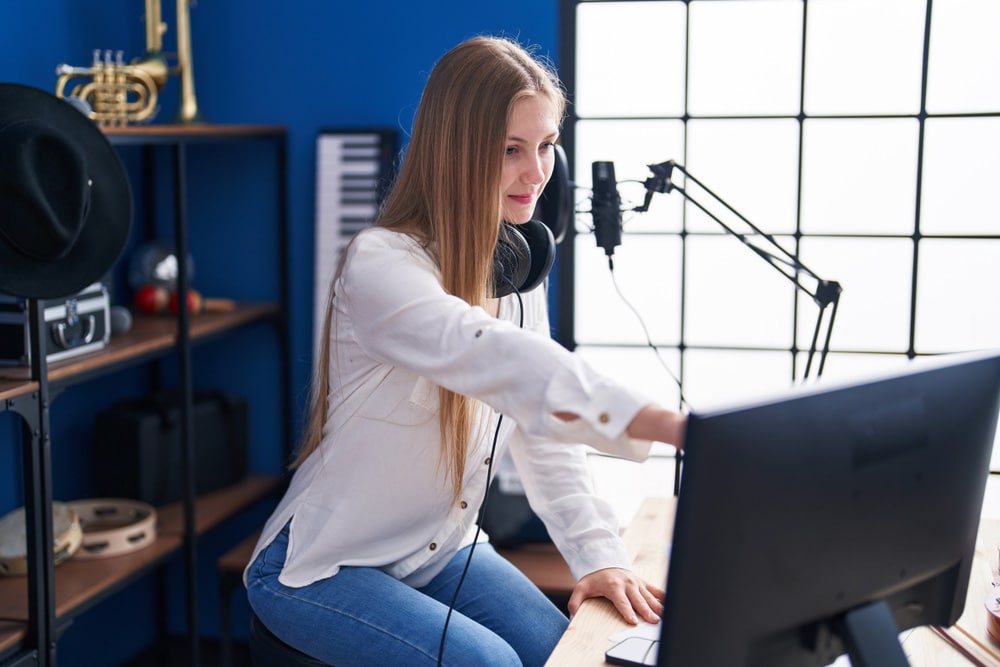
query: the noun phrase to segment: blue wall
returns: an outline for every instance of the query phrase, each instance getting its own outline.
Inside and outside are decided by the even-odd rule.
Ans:
[[[437,58],[457,42],[479,33],[504,34],[538,46],[541,53],[557,59],[557,0],[507,0],[503,3],[384,0],[380,2],[278,2],[259,0],[199,0],[190,12],[196,98],[205,120],[212,123],[260,123],[285,125],[289,131],[289,221],[293,378],[297,416],[303,410],[311,362],[315,144],[317,132],[324,128],[394,126],[406,137],[426,75]],[[141,0],[5,0],[0,6],[0,81],[22,83],[53,91],[56,64],[89,65],[93,49],[123,49],[127,59],[140,55],[146,46]],[[79,617],[60,642],[60,665],[115,665],[142,648],[152,637],[154,582],[144,580]],[[144,370],[112,375],[66,391],[53,406],[55,494],[66,498],[86,495],[90,488],[76,471],[87,466],[87,448],[57,444],[75,431],[89,432],[93,411],[149,386]],[[273,201],[272,156],[265,151],[239,153],[240,169],[234,169],[232,154],[216,155],[208,149],[194,156],[194,176],[211,182],[191,190],[192,221],[219,214],[209,201],[220,190],[259,209],[261,189],[267,205]],[[227,221],[237,239],[260,239],[257,247],[215,255],[210,264],[195,256],[194,286],[223,284],[226,268],[270,249],[269,218],[260,216],[246,234],[242,219]],[[204,350],[194,361],[213,368],[195,382],[226,385],[226,375],[253,402],[272,401],[274,369],[267,369],[260,382],[227,372],[239,368],[239,356],[222,345]],[[0,412],[0,515],[21,503],[17,420]],[[210,559],[263,517],[251,517],[225,535],[208,537],[202,552],[207,578],[202,577],[203,631],[210,636],[219,628]],[[268,425],[251,439],[251,468],[260,472],[280,470],[281,458],[273,437],[274,425]],[[177,106],[178,78],[172,77],[163,92],[157,123],[169,122]],[[163,19],[169,26],[163,50],[176,49],[174,0],[163,2]],[[138,159],[125,152],[126,163],[137,180]],[[262,332],[260,346],[274,345]],[[237,616],[237,636],[246,635]],[[109,642],[106,628],[117,627]],[[182,608],[182,597],[170,603]],[[182,588],[172,578],[169,587]]]

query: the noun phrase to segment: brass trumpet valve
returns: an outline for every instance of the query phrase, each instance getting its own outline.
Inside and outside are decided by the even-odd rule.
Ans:
[[[105,49],[102,58],[101,49],[94,49],[91,68],[76,68],[65,65],[57,67],[58,78],[56,89],[56,96],[66,97],[65,87],[71,78],[83,78],[85,82],[76,84],[69,92],[69,96],[80,100],[87,109],[90,118],[103,125],[121,125],[144,122],[150,119],[156,111],[158,92],[157,84],[148,73],[141,69],[125,64],[122,51],[113,52]]]

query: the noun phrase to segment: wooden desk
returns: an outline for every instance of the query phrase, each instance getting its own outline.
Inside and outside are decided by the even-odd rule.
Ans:
[[[943,630],[950,640],[956,642],[962,649],[956,648],[944,640],[929,628],[917,628],[904,639],[903,646],[911,662],[911,667],[927,667],[976,664],[961,656],[960,650],[964,649],[983,664],[1000,667],[1000,646],[990,640],[986,630],[987,616],[985,602],[993,582],[998,580],[998,548],[1000,544],[1000,519],[983,519],[980,524],[977,540],[975,557],[963,613],[954,626]]]
[[[946,630],[947,634],[983,664],[1000,667],[1000,647],[990,641],[987,635],[985,601],[991,582],[997,578],[998,556],[997,550],[1000,545],[1000,520],[984,519],[980,525],[975,558],[965,610],[956,625]],[[584,667],[605,665],[604,654],[614,643],[608,638],[630,627],[621,619],[611,603],[603,599],[592,599],[584,602],[547,662],[545,667]],[[647,498],[624,533],[624,539],[634,562],[634,571],[646,580],[662,585],[666,580],[667,560],[665,545],[673,526],[676,498]],[[928,628],[919,628],[906,635],[903,645],[912,667],[966,667],[972,663],[956,648]]]
[[[630,627],[621,617],[609,601],[602,598],[586,600],[572,620],[558,645],[546,663],[546,667],[581,667],[605,665],[604,652],[614,644],[609,637]],[[673,527],[676,499],[672,497],[659,498],[646,498],[624,532],[624,539],[630,555],[633,559],[633,571],[642,578],[661,587],[666,580],[667,562],[665,546]]]

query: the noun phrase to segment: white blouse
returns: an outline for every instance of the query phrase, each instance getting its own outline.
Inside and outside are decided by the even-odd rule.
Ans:
[[[593,370],[586,362],[551,339],[543,288],[522,295],[524,327],[520,329],[521,306],[515,293],[501,299],[499,318],[444,292],[434,262],[412,237],[378,227],[362,231],[348,248],[343,272],[334,285],[330,393],[322,445],[296,470],[286,493],[267,522],[250,562],[291,521],[287,556],[279,581],[289,587],[300,587],[336,574],[342,566],[374,566],[413,586],[425,586],[461,548],[472,543],[498,419],[502,414],[495,460],[509,447],[529,501],[577,578],[606,567],[631,567],[612,508],[593,494],[583,442],[612,455],[638,460],[648,455],[650,442],[630,439],[624,430],[640,409],[653,401]],[[452,487],[439,456],[438,385],[478,399],[483,405],[470,445],[461,503],[452,503]],[[553,415],[558,412],[572,412],[581,418],[564,422]]]

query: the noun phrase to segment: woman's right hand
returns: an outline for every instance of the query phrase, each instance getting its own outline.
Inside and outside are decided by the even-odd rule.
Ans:
[[[662,442],[675,446],[679,449],[683,447],[687,419],[686,415],[655,405],[649,405],[640,410],[627,428],[627,433],[632,438]]]

